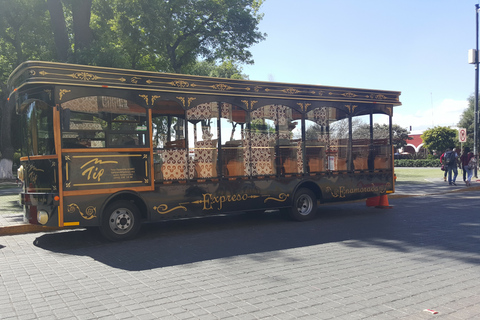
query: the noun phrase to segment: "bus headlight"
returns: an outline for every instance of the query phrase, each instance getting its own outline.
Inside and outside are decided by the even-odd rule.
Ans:
[[[24,168],[22,164],[17,170],[17,177],[19,180],[23,182],[24,180]]]
[[[47,212],[43,210],[39,210],[37,213],[37,220],[40,224],[45,225],[48,221],[49,217]]]

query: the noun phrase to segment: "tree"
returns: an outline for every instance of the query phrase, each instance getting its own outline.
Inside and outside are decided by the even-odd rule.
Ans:
[[[437,126],[432,129],[429,129],[424,132],[421,137],[423,139],[424,145],[429,151],[431,154],[435,151],[441,154],[448,148],[451,148],[455,146],[455,139],[457,135],[457,130],[447,127],[443,127]]]
[[[259,11],[264,0],[186,0],[164,1],[138,0],[113,0],[109,1],[97,0],[0,0],[0,105],[1,117],[0,150],[2,158],[0,162],[0,178],[10,178],[14,147],[11,142],[12,105],[6,103],[7,96],[6,80],[15,67],[25,60],[41,60],[67,62],[110,67],[129,68],[152,71],[191,73],[209,72],[211,76],[245,78],[238,66],[239,63],[254,63],[248,47],[265,39],[265,35],[258,31],[258,25],[263,16]],[[213,67],[220,63],[220,68]],[[199,58],[204,62],[198,63]]]
[[[474,95],[471,95],[468,99],[468,106],[463,112],[461,116],[460,120],[458,124],[458,127],[462,128],[466,128],[467,134],[467,140],[464,145],[466,147],[473,149],[474,135],[474,109],[475,99]]]
[[[248,80],[248,76],[242,73],[242,68],[236,63],[232,61],[225,61],[218,65],[214,62],[208,61],[199,61],[190,68],[189,74],[204,76],[223,78],[240,79]]]
[[[15,66],[28,59],[33,59],[50,60],[52,57],[52,44],[51,37],[45,37],[49,32],[50,27],[48,18],[46,15],[46,7],[44,1],[24,1],[18,0],[14,1],[4,0],[0,0],[0,40],[0,115],[1,119],[0,142],[0,179],[13,178],[12,169],[14,150],[19,147],[12,144],[12,137],[18,134],[12,134],[12,122],[15,121],[14,116],[14,105],[7,102],[8,89],[6,83],[8,76],[13,70]],[[18,130],[18,126],[13,126],[13,130]]]

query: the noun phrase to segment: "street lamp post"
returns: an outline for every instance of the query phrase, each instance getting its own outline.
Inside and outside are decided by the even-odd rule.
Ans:
[[[476,15],[476,48],[474,51],[473,49],[469,51],[469,63],[475,65],[475,83],[474,120],[473,126],[474,128],[473,150],[475,155],[478,156],[477,150],[478,138],[478,125],[479,119],[478,112],[479,78],[479,18],[479,14],[478,16],[480,5],[478,4],[475,5]],[[474,173],[476,178],[478,178],[477,167],[475,167],[475,171]]]

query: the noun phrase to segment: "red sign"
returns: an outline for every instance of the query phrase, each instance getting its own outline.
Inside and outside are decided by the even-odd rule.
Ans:
[[[459,128],[459,142],[464,143],[466,142],[467,138],[467,133],[465,128]]]

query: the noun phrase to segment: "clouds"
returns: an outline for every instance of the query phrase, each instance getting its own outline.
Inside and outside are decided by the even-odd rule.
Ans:
[[[415,111],[410,113],[405,113],[406,110],[402,110],[402,106],[394,108],[393,123],[405,128],[410,129],[410,125],[412,127],[412,131],[421,131],[438,126],[446,126],[455,127],[458,123],[463,112],[468,106],[468,100],[461,100],[445,99],[440,104],[427,108],[419,108]]]

